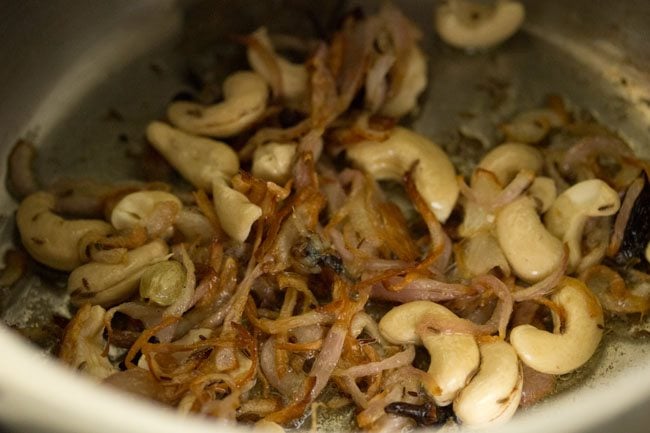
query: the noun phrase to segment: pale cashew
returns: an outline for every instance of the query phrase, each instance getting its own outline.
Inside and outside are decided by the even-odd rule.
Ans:
[[[380,109],[379,113],[383,115],[398,118],[402,117],[412,112],[417,106],[417,99],[426,87],[428,79],[426,58],[421,49],[415,46],[410,50],[406,60],[407,64],[401,86],[394,95],[389,95],[387,100]]]
[[[113,264],[94,262],[83,265],[75,269],[69,276],[67,290],[71,294],[73,303],[82,304],[87,302],[104,306],[111,306],[130,297],[137,292],[140,278],[149,265],[167,259],[168,247],[164,241],[156,240],[130,251],[126,255],[126,259],[123,263]]]
[[[565,119],[558,113],[550,109],[537,109],[518,114],[516,117],[509,122],[500,127],[508,140],[526,143],[537,143],[546,137],[551,129],[560,127],[565,124]]]
[[[304,108],[308,90],[309,82],[309,77],[307,69],[304,64],[298,64],[290,62],[275,52],[265,27],[261,27],[250,35],[265,49],[270,53],[278,69],[280,82],[280,95],[289,106],[298,109]],[[247,57],[251,68],[263,78],[269,86],[273,87],[275,84],[275,71],[270,70],[269,65],[262,54],[249,44],[247,51]]]
[[[463,425],[474,427],[483,427],[505,422],[513,416],[521,400],[523,381],[521,367],[515,351],[511,345],[501,340],[495,340],[479,344],[481,364],[477,373],[470,382],[458,395],[454,401],[454,412]]]
[[[140,191],[129,194],[122,198],[113,209],[111,216],[111,224],[118,230],[126,229],[134,227],[138,225],[146,225],[147,220],[155,210],[157,205],[164,202],[170,202],[174,203],[179,211],[183,206],[181,201],[174,195],[170,193],[162,191],[155,191]]]
[[[494,46],[504,41],[513,35],[521,26],[525,17],[525,11],[523,5],[517,1],[507,0],[497,0],[494,7],[479,4],[475,1],[461,0],[450,0],[438,7],[435,16],[435,23],[436,29],[442,40],[455,47],[465,49],[482,49]]]
[[[455,169],[448,157],[442,149],[425,137],[404,128],[397,127],[391,133],[388,139],[382,142],[372,141],[360,142],[349,147],[346,154],[352,162],[379,180],[401,180],[405,173],[419,160],[414,175],[415,187],[438,219],[442,222],[446,220],[453,209],[458,196],[459,190],[455,175]]]
[[[282,186],[291,176],[292,163],[296,152],[297,145],[294,143],[269,143],[264,145],[257,147],[254,153],[252,167],[251,171],[254,176],[264,180],[272,181]]]
[[[48,266],[59,270],[70,271],[83,263],[79,253],[79,242],[86,235],[92,233],[102,236],[110,234],[113,230],[110,224],[100,220],[67,220],[53,213],[56,203],[56,197],[52,194],[45,192],[36,192],[23,200],[17,209],[16,221],[24,247],[35,260]]]
[[[262,211],[260,207],[250,202],[246,196],[230,187],[224,179],[218,179],[213,182],[212,190],[213,194],[214,207],[220,223],[224,231],[232,238],[240,242],[244,242],[248,236],[254,222],[261,217]]]
[[[531,197],[523,196],[501,209],[496,218],[496,230],[499,243],[515,274],[527,282],[536,282],[549,275],[560,264],[563,253],[563,247],[562,242],[550,233],[542,223],[536,209],[535,201]]]
[[[442,306],[428,301],[413,301],[393,308],[379,321],[379,328],[383,336],[390,342],[394,344],[420,344],[425,346],[431,357],[428,373],[432,376],[440,389],[435,391],[427,389],[438,405],[449,405],[456,395],[467,383],[478,367],[479,363],[479,352],[477,344],[473,336],[462,334],[441,334],[430,332],[419,335],[416,331],[420,323],[426,317],[444,317],[453,319],[457,317],[454,313]]]
[[[614,214],[620,209],[620,199],[617,192],[600,179],[590,179],[576,184],[560,194],[546,214],[544,219],[546,226],[550,232],[568,244],[569,248],[569,263],[570,269],[576,269],[582,257],[581,246],[584,225],[589,217],[609,216]]]
[[[496,147],[486,154],[479,163],[478,167],[491,172],[495,174],[502,186],[506,185],[522,170],[529,170],[535,173],[540,172],[543,167],[544,162],[543,157],[540,151],[533,147],[525,144],[513,143],[506,143]]]
[[[182,101],[171,104],[167,111],[168,118],[173,125],[185,131],[193,134],[220,137],[228,137],[236,135],[244,131],[261,118],[267,106],[268,94],[267,84],[259,74],[249,71],[239,71],[229,76],[224,82],[223,87],[224,101],[215,105],[207,106],[198,103]]]
[[[155,121],[148,125],[146,133],[147,139],[182,176],[196,187],[207,191],[211,189],[213,179],[220,177],[230,178],[239,171],[239,160],[237,155],[230,146],[222,142],[195,136],[176,129],[164,123]]]
[[[118,371],[103,353],[107,343],[104,338],[104,318],[106,311],[100,306],[93,306],[86,304],[77,311],[77,312],[68,325],[59,353],[60,358],[75,369],[83,371],[100,380],[104,379]]]
[[[535,200],[538,206],[538,210],[541,215],[547,212],[555,201],[557,197],[557,187],[554,180],[548,177],[538,176],[527,190],[527,194]]]
[[[521,325],[516,327],[511,331],[510,338],[511,343],[524,363],[539,372],[558,375],[567,373],[578,368],[588,361],[594,353],[602,337],[604,326],[603,312],[598,300],[588,288],[580,281],[566,276],[561,286],[552,296],[552,300],[561,307],[564,313],[563,332],[552,333],[536,328],[531,325]],[[560,328],[560,318],[554,313],[553,318],[556,329]]]

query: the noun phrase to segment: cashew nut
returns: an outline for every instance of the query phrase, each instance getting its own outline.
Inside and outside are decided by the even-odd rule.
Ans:
[[[178,210],[182,209],[182,203],[176,196],[170,193],[162,191],[140,191],[129,194],[122,198],[114,208],[111,214],[111,223],[116,229],[120,230],[130,228],[139,225],[146,225],[147,220],[155,210],[157,205],[164,202],[171,202],[175,204]]]
[[[526,144],[512,143],[506,143],[496,147],[486,154],[477,167],[493,172],[503,187],[506,185],[522,170],[529,170],[537,174],[542,169],[544,162],[541,152],[535,148]]]
[[[291,176],[292,163],[296,152],[297,145],[293,143],[288,143],[284,144],[278,143],[270,143],[257,147],[254,153],[251,172],[255,177],[274,182],[280,185],[284,184]]]
[[[550,232],[568,244],[569,248],[569,267],[574,270],[579,264],[582,257],[581,244],[584,225],[589,217],[609,216],[614,214],[620,209],[620,199],[617,192],[600,179],[590,179],[576,184],[560,194],[546,214],[544,219],[547,227]]]
[[[59,355],[62,360],[76,369],[81,370],[100,380],[108,377],[118,371],[103,354],[106,344],[104,337],[104,316],[106,312],[101,306],[93,306],[85,303],[77,312],[68,325],[61,346]]]
[[[70,271],[83,263],[79,253],[79,242],[86,234],[93,233],[102,236],[110,234],[113,230],[110,224],[100,220],[67,220],[53,213],[57,198],[52,194],[45,192],[36,192],[23,200],[17,209],[16,221],[24,247],[35,260],[48,266],[59,270]]]
[[[519,404],[522,395],[523,377],[517,354],[511,345],[501,340],[493,340],[479,345],[481,364],[477,373],[470,382],[458,395],[454,401],[454,412],[463,425],[479,427],[505,422],[513,416]]]
[[[421,49],[414,45],[411,49],[406,60],[407,64],[401,86],[394,95],[390,95],[380,110],[380,114],[391,117],[399,118],[408,114],[416,108],[419,95],[423,92],[426,87],[428,78],[427,71],[427,64],[425,56]]]
[[[394,344],[420,344],[424,345],[431,357],[428,373],[432,376],[440,390],[428,390],[438,405],[449,405],[456,395],[467,383],[478,367],[479,363],[479,352],[474,336],[462,334],[449,334],[425,333],[419,336],[416,331],[420,322],[427,316],[456,318],[455,314],[446,308],[430,301],[413,301],[393,308],[379,321],[379,328],[383,336],[390,342]]]
[[[196,187],[208,191],[212,186],[212,181],[218,177],[230,178],[239,171],[239,160],[237,154],[225,143],[188,134],[161,122],[152,122],[147,128],[146,134],[149,141],[182,176]]]
[[[557,128],[564,125],[565,119],[558,113],[550,109],[537,109],[518,114],[516,117],[509,122],[501,126],[501,129],[509,140],[526,143],[537,143],[546,137],[551,128]]]
[[[309,80],[309,76],[305,65],[290,62],[275,52],[265,27],[261,27],[250,35],[270,53],[278,69],[280,82],[280,95],[285,101],[290,106],[298,109],[303,108],[307,95]],[[272,87],[275,83],[274,71],[270,70],[268,62],[260,52],[253,47],[249,45],[247,52],[248,61],[252,69],[257,73]]]
[[[536,209],[535,201],[531,197],[523,196],[501,209],[496,218],[496,230],[499,243],[515,274],[527,282],[536,282],[547,276],[558,266],[561,261],[563,250],[562,242],[550,233],[542,223]]]
[[[521,26],[525,17],[525,11],[523,5],[517,1],[507,0],[497,0],[494,7],[479,4],[475,1],[461,0],[450,0],[442,5],[436,10],[435,23],[436,29],[442,40],[455,47],[465,49],[480,49],[492,47],[504,41],[513,35]]]
[[[553,294],[552,300],[561,307],[564,313],[563,332],[552,333],[539,329],[527,324],[515,327],[510,333],[510,341],[522,361],[531,368],[543,373],[559,375],[575,370],[589,360],[595,351],[602,337],[604,326],[603,311],[597,299],[583,283],[576,279],[565,277],[560,289]],[[554,313],[553,318],[557,330],[559,327],[560,318]]]
[[[527,194],[535,200],[538,206],[538,211],[542,214],[547,212],[555,201],[557,197],[557,187],[554,180],[548,177],[538,176],[535,179],[528,189]]]
[[[232,238],[240,242],[244,242],[248,236],[254,222],[261,217],[262,211],[260,207],[250,202],[246,196],[232,188],[222,179],[216,179],[213,183],[213,198],[215,210],[224,231]]]
[[[104,306],[110,306],[130,297],[137,292],[140,278],[149,265],[167,259],[168,248],[165,242],[161,240],[156,240],[130,251],[126,255],[126,259],[123,263],[113,264],[94,262],[83,265],[75,269],[69,276],[67,290],[71,294],[73,303],[82,304],[87,302]]]
[[[216,105],[208,106],[192,102],[180,101],[170,105],[167,112],[170,122],[177,127],[192,134],[220,137],[229,137],[241,133],[262,117],[266,108],[268,97],[267,84],[259,74],[249,71],[239,71],[229,76],[224,82],[223,87],[224,101]]]
[[[382,142],[372,141],[360,142],[349,147],[346,154],[352,162],[379,180],[401,180],[403,176],[415,163],[419,161],[414,174],[414,180],[416,187],[420,194],[439,220],[444,223],[455,206],[459,191],[455,175],[455,169],[448,157],[442,149],[425,137],[404,128],[397,127],[391,133],[388,139]]]

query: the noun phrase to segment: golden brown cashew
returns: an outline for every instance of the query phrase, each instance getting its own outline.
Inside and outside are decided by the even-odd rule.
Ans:
[[[455,169],[448,157],[442,149],[425,137],[404,128],[397,127],[391,133],[389,138],[383,142],[373,141],[367,141],[351,145],[347,151],[347,156],[353,163],[380,180],[401,180],[406,172],[412,167],[415,162],[419,162],[414,173],[414,179],[417,190],[434,213],[441,222],[445,221],[453,209],[458,196],[459,190],[455,175]]]
[[[379,328],[383,336],[390,342],[394,344],[421,344],[425,346],[431,357],[428,373],[432,376],[440,389],[436,390],[427,389],[438,405],[449,405],[456,395],[467,383],[478,367],[479,363],[479,351],[474,336],[462,334],[450,334],[426,333],[419,336],[416,331],[420,323],[427,316],[451,318],[456,318],[455,314],[441,305],[428,301],[413,301],[393,308],[379,321]]]
[[[505,422],[513,416],[519,404],[521,398],[523,381],[521,368],[515,351],[510,344],[501,340],[495,340],[479,344],[481,359],[481,364],[477,373],[470,382],[458,395],[454,401],[454,412],[463,425],[474,427],[483,427]]]
[[[564,312],[564,321],[561,332],[551,333],[534,327],[530,325],[521,325],[514,328],[510,335],[510,342],[523,362],[530,367],[543,373],[559,375],[575,370],[589,360],[594,353],[602,337],[604,326],[603,311],[597,299],[583,283],[576,279],[565,277],[560,289],[552,296],[552,300],[561,307]],[[553,317],[556,328],[560,326],[560,319],[555,313]]]
[[[16,220],[24,247],[35,260],[48,266],[59,270],[70,271],[83,263],[79,253],[79,242],[86,235],[93,232],[102,237],[114,231],[110,224],[100,220],[67,220],[53,213],[57,198],[52,194],[45,192],[36,192],[23,200],[17,209]]]
[[[168,248],[165,242],[161,240],[156,240],[130,251],[126,255],[126,260],[122,263],[114,264],[94,262],[83,265],[77,268],[69,275],[67,290],[71,295],[73,304],[80,305],[85,303],[98,304],[104,306],[111,306],[133,295],[138,289],[140,278],[150,264],[156,263],[167,259]]]
[[[103,354],[107,343],[104,338],[104,316],[106,312],[101,306],[93,306],[85,303],[77,312],[68,325],[61,346],[59,355],[62,360],[77,370],[81,370],[100,380],[104,379],[118,371]]]
[[[240,71],[228,76],[223,85],[224,101],[215,105],[207,106],[192,102],[176,102],[170,105],[167,112],[170,122],[177,127],[191,134],[219,137],[228,137],[236,135],[247,129],[263,115],[267,105],[268,89],[264,80],[259,74],[249,71]]]
[[[208,191],[212,188],[212,181],[216,178],[230,178],[239,171],[239,160],[237,154],[225,143],[188,134],[164,123],[155,121],[150,124],[147,128],[146,134],[149,141],[182,176],[196,187]]]
[[[401,86],[394,95],[388,97],[386,101],[380,109],[380,114],[387,116],[398,118],[402,117],[412,112],[417,106],[417,99],[426,87],[428,79],[427,70],[427,64],[425,56],[421,49],[415,46],[409,52],[407,59],[407,64]]]
[[[575,269],[579,264],[582,258],[581,244],[584,226],[589,217],[609,216],[614,214],[620,209],[620,199],[617,193],[603,181],[598,179],[590,179],[576,184],[560,194],[546,214],[544,219],[549,232],[566,242],[569,247],[569,263],[570,269]]]
[[[513,35],[524,22],[525,12],[523,5],[517,1],[507,0],[497,0],[495,6],[491,7],[468,0],[449,0],[438,7],[435,16],[435,23],[436,29],[442,40],[455,47],[465,49],[480,49],[492,47],[504,41]]]
[[[549,275],[561,262],[563,251],[562,242],[546,230],[537,213],[535,201],[531,197],[523,196],[505,206],[497,215],[496,224],[496,232],[499,243],[515,274],[524,280],[530,282],[536,282]]]

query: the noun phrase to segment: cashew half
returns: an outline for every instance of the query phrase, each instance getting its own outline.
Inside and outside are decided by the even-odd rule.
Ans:
[[[61,346],[59,357],[66,363],[79,370],[83,371],[100,380],[108,377],[118,371],[103,354],[106,344],[104,337],[104,316],[106,312],[101,306],[93,306],[85,303],[77,312],[68,325]]]
[[[149,141],[182,176],[196,187],[207,191],[211,189],[213,179],[220,177],[230,178],[239,171],[239,160],[237,154],[225,143],[188,134],[161,122],[152,122],[147,128],[146,134]]]
[[[146,225],[147,220],[155,210],[157,205],[164,202],[170,202],[174,203],[179,211],[183,206],[181,201],[173,194],[162,191],[139,191],[127,195],[120,200],[111,213],[111,223],[115,228],[119,230],[131,228],[140,225]]]
[[[507,421],[513,416],[519,404],[522,395],[523,377],[517,354],[511,345],[501,340],[495,340],[480,344],[481,365],[477,373],[466,387],[461,391],[454,401],[454,412],[464,426],[483,427]]]
[[[522,196],[500,210],[496,219],[496,230],[499,243],[515,274],[527,282],[536,282],[549,275],[561,262],[563,251],[562,242],[550,233],[542,223],[536,209],[535,201],[530,197]]]
[[[55,269],[66,271],[72,270],[83,263],[79,253],[79,242],[86,234],[95,233],[101,236],[110,234],[113,230],[110,224],[100,220],[67,220],[53,213],[56,203],[56,197],[52,194],[45,192],[36,192],[23,200],[17,209],[16,221],[24,247],[35,260]]]
[[[309,82],[309,75],[305,65],[290,62],[283,57],[278,55],[274,50],[266,28],[263,26],[250,35],[272,56],[278,70],[280,82],[280,95],[290,107],[298,109],[304,108],[308,90]],[[273,86],[275,73],[270,68],[268,62],[259,51],[249,44],[247,51],[247,59],[252,69],[262,77],[268,85]]]
[[[104,306],[110,306],[130,297],[137,292],[140,278],[149,265],[167,259],[168,248],[165,242],[161,240],[156,240],[128,252],[123,263],[113,264],[94,262],[83,265],[75,269],[69,276],[67,290],[71,294],[73,303],[79,305],[87,302]]]
[[[244,242],[248,236],[254,222],[262,216],[262,209],[258,206],[250,202],[246,196],[231,187],[222,179],[218,179],[213,182],[213,198],[215,210],[224,231],[232,238],[240,242]]]
[[[546,214],[544,219],[546,226],[550,232],[568,244],[569,248],[569,263],[570,269],[576,269],[582,257],[581,246],[584,225],[589,217],[609,216],[614,214],[620,209],[620,199],[617,192],[600,179],[590,179],[576,184],[560,194]]]
[[[521,26],[525,17],[525,10],[521,3],[510,0],[497,0],[494,7],[479,4],[475,1],[461,0],[450,0],[437,8],[435,22],[436,29],[442,40],[455,47],[465,49],[482,49],[494,46],[504,41],[513,35]]]
[[[420,48],[413,46],[410,51],[406,60],[407,64],[401,86],[394,95],[390,95],[379,111],[382,115],[398,118],[402,117],[412,112],[417,106],[417,99],[426,87],[428,79],[426,57]]]
[[[249,71],[239,71],[229,76],[224,82],[223,87],[224,101],[216,105],[206,106],[196,103],[183,101],[174,103],[169,106],[167,113],[170,122],[177,127],[192,134],[220,137],[229,137],[241,133],[262,117],[266,108],[268,97],[268,90],[266,82],[259,74]]]
[[[257,147],[254,153],[251,172],[256,177],[283,185],[291,176],[292,163],[296,152],[297,145],[294,143],[270,143]]]
[[[425,346],[431,357],[428,373],[432,376],[440,390],[428,390],[438,405],[447,405],[451,403],[456,395],[467,383],[478,367],[479,363],[479,352],[477,344],[473,336],[462,334],[449,334],[425,333],[419,336],[416,331],[420,322],[427,316],[454,318],[458,316],[443,306],[427,301],[413,301],[393,308],[385,314],[379,323],[380,332],[390,342],[394,344],[421,344]]]
[[[510,335],[510,342],[524,363],[539,372],[558,375],[567,373],[576,369],[588,361],[594,353],[602,337],[604,326],[603,312],[598,300],[588,288],[580,281],[566,276],[560,289],[553,294],[552,300],[562,308],[564,313],[563,333],[552,333],[536,328],[531,325],[521,325],[514,328]],[[559,327],[560,318],[554,313],[553,318],[556,330]]]
[[[405,173],[412,167],[415,162],[419,161],[414,174],[414,181],[418,191],[430,208],[441,222],[445,221],[453,209],[458,196],[459,190],[455,175],[455,169],[448,157],[442,149],[425,137],[404,128],[397,127],[391,133],[388,139],[382,142],[372,141],[360,142],[349,147],[346,154],[352,162],[379,180],[401,180]]]
[[[533,147],[525,144],[515,143],[506,143],[496,147],[486,154],[479,163],[478,167],[491,172],[495,174],[502,186],[506,185],[522,170],[529,170],[535,173],[539,173],[543,167],[544,161],[543,157],[540,151]]]

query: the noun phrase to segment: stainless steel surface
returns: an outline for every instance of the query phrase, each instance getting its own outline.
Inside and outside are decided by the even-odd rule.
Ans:
[[[12,145],[20,136],[32,139],[40,149],[35,171],[47,182],[62,175],[120,179],[139,176],[137,161],[129,156],[140,149],[145,123],[164,114],[164,107],[174,94],[187,88],[187,64],[199,70],[239,62],[237,51],[220,44],[216,50],[208,49],[210,41],[232,32],[247,32],[273,14],[271,26],[286,31],[293,16],[301,33],[309,33],[312,27],[304,10],[295,13],[296,0],[181,2],[193,12],[184,16],[180,3],[172,0],[37,1],[5,1],[0,19],[0,52],[4,61],[0,73],[0,159],[5,160]],[[584,108],[627,140],[641,156],[650,156],[650,42],[647,38],[647,26],[650,22],[650,3],[643,0],[619,2],[589,1],[527,1],[526,29],[495,51],[471,55],[444,46],[434,34],[431,16],[434,2],[408,0],[399,2],[407,15],[416,20],[425,33],[423,44],[430,58],[430,84],[420,113],[411,120],[414,128],[432,137],[456,156],[457,164],[467,167],[466,159],[496,142],[495,126],[518,110],[538,106],[549,93],[561,94],[574,107]],[[619,394],[630,370],[650,364],[648,340],[636,341],[623,331],[608,337],[607,346],[583,371],[580,388],[567,385],[568,391],[530,411],[533,415],[578,403],[588,393],[609,393],[612,397],[610,408],[595,408],[592,417],[597,426],[587,420],[567,420],[567,431],[647,431],[650,415],[644,409],[650,402],[650,391],[631,402]],[[43,322],[53,310],[65,315],[65,302],[59,286],[31,277],[12,290],[0,288],[0,315],[10,326]],[[0,189],[0,232],[6,245],[12,234],[12,213],[16,206],[4,189]],[[322,2],[316,15],[331,23],[339,2]],[[0,406],[7,400],[0,375]],[[650,376],[635,378],[650,390]],[[364,7],[373,8],[378,3],[365,0]],[[188,45],[182,35],[191,35],[194,41]],[[626,402],[623,409],[617,406],[617,400]]]

